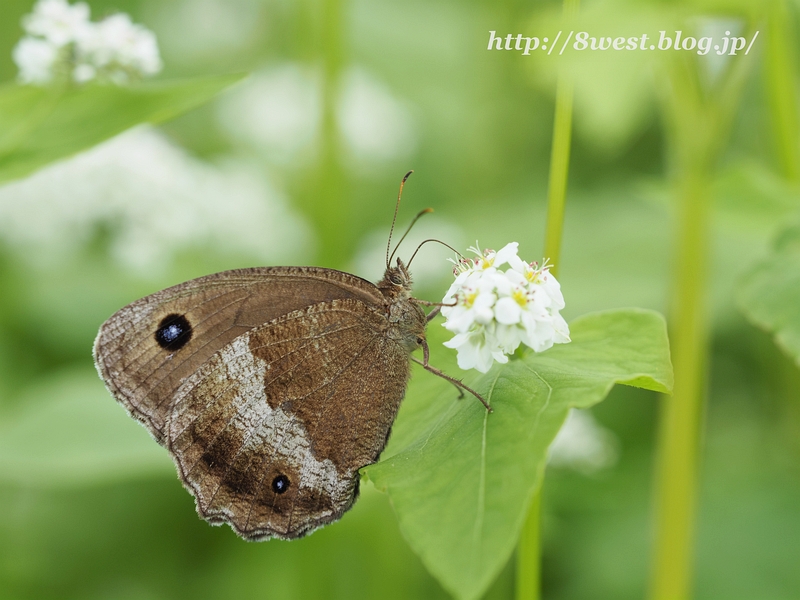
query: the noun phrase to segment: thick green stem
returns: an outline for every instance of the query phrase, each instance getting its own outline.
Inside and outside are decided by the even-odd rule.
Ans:
[[[545,238],[545,257],[550,259],[553,264],[551,271],[555,275],[560,264],[560,254],[563,226],[571,141],[573,85],[564,78],[560,78],[557,89],[548,191],[548,208]]]
[[[769,113],[771,120],[777,157],[784,177],[793,182],[800,182],[800,147],[797,142],[800,132],[797,111],[798,100],[792,26],[792,19],[785,0],[772,0],[768,14],[764,67],[766,82],[766,91],[770,109]]]
[[[282,36],[293,40],[295,55],[319,69],[321,112],[316,161],[308,171],[295,180],[296,188],[291,191],[298,206],[310,221],[318,237],[317,253],[322,267],[344,268],[352,247],[353,237],[345,234],[351,217],[347,191],[348,182],[341,160],[341,138],[337,116],[341,76],[346,62],[344,39],[346,34],[344,27],[345,0],[320,0],[299,3],[297,14],[297,31],[282,31]]]
[[[732,64],[716,92],[709,95],[702,87],[695,60],[677,56],[668,63],[666,113],[673,182],[677,200],[673,287],[670,308],[670,338],[675,381],[673,397],[663,397],[660,416],[654,503],[656,528],[650,594],[651,600],[682,600],[690,597],[693,559],[693,540],[704,407],[710,317],[708,305],[709,241],[711,203],[711,180],[713,167],[723,147],[746,79],[749,63],[743,60]]]
[[[323,203],[318,203],[322,249],[330,263],[340,266],[345,262],[350,247],[343,235],[349,217],[344,194],[345,181],[339,156],[341,151],[338,125],[336,115],[339,89],[343,64],[343,0],[323,0],[322,10],[323,92],[323,105],[321,163],[321,197],[325,199]]]
[[[738,61],[729,66],[725,77],[713,94],[704,91],[695,59],[675,56],[667,65],[665,113],[672,165],[672,177],[677,197],[677,219],[674,260],[673,293],[670,306],[670,337],[675,383],[673,396],[662,398],[658,442],[654,504],[655,512],[655,538],[649,597],[653,600],[685,600],[691,595],[694,533],[702,423],[704,404],[710,316],[707,304],[707,283],[709,275],[710,181],[713,166],[723,146],[739,101],[749,67],[749,61]]]
[[[707,287],[709,252],[710,172],[728,121],[723,115],[728,114],[713,98],[705,99],[695,74],[697,66],[695,62],[677,59],[669,62],[668,77],[670,91],[666,105],[673,185],[676,195],[676,233],[674,246],[672,298],[670,304],[670,339],[675,381],[673,396],[661,398],[654,504],[656,532],[649,597],[653,600],[682,600],[690,597],[693,559],[693,539],[698,472],[701,420],[703,411],[709,320],[707,305]]]
[[[661,406],[656,493],[656,528],[657,534],[650,597],[654,600],[681,600],[689,597],[691,588],[695,507],[697,493],[700,435],[705,387],[709,322],[706,293],[708,273],[709,187],[705,165],[701,161],[692,165],[685,162],[680,172],[676,174],[680,205],[675,260],[675,287],[671,310],[671,341],[675,380],[674,395],[662,398]]]

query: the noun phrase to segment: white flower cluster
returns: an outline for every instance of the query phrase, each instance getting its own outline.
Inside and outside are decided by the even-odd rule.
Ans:
[[[441,311],[446,320],[444,327],[457,334],[444,345],[458,350],[458,365],[463,369],[473,368],[487,373],[494,360],[503,363],[508,361],[507,355],[513,353],[522,342],[538,353],[557,343],[570,342],[568,325],[558,312],[565,306],[558,281],[549,272],[549,265],[545,262],[541,267],[536,263],[524,263],[517,254],[518,243],[512,242],[497,252],[488,250],[482,252],[477,248],[468,249],[478,255],[476,259],[463,259],[455,264],[454,272],[456,278],[443,299],[444,306]],[[500,269],[507,264],[506,271]]]
[[[314,240],[306,223],[290,208],[283,194],[272,185],[261,166],[239,158],[214,164],[195,158],[157,129],[141,125],[69,159],[54,163],[25,178],[0,186],[0,246],[35,268],[52,269],[83,257],[87,247],[101,239],[115,265],[138,277],[159,278],[188,252],[206,252],[215,257],[227,256],[265,264],[280,264],[289,260],[302,260],[313,252]]]
[[[98,22],[91,22],[89,6],[82,2],[71,5],[65,0],[38,0],[31,13],[23,17],[22,25],[28,35],[20,40],[13,50],[13,58],[19,69],[19,80],[23,83],[46,84],[52,81],[68,79],[80,83],[95,79],[121,84],[158,73],[162,67],[157,41],[153,33],[144,27],[133,23],[126,13],[117,13]]]

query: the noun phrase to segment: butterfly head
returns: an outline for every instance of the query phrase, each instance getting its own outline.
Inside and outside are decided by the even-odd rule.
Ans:
[[[398,258],[395,266],[387,267],[383,278],[378,284],[379,288],[387,298],[406,298],[410,297],[410,291],[412,284],[412,277],[406,265]]]
[[[412,278],[407,266],[398,258],[396,266],[387,268],[382,280],[377,284],[386,299],[389,316],[390,329],[389,336],[405,347],[410,352],[423,345],[425,338],[426,316],[420,305],[411,297]]]

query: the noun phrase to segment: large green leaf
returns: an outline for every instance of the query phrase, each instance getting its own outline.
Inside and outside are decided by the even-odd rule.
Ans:
[[[14,409],[0,418],[0,482],[33,487],[72,486],[119,480],[131,477],[174,474],[174,469],[167,453],[154,442],[144,429],[126,415],[124,409],[117,404],[99,381],[93,368],[66,371],[50,377],[27,390]]]
[[[548,448],[572,407],[588,407],[602,400],[617,382],[663,392],[672,390],[672,374],[665,322],[657,312],[637,309],[626,309],[590,314],[571,323],[572,342],[539,354],[529,353],[504,365],[496,365],[486,374],[468,381],[493,404],[491,415],[472,397],[445,402],[442,395],[456,396],[448,385],[418,373],[397,421],[395,434],[383,460],[362,470],[379,489],[388,491],[406,539],[443,586],[459,598],[475,598],[481,595],[507,561],[515,545],[533,494],[540,484]],[[430,327],[429,340],[440,338],[439,327]]]
[[[756,266],[748,271],[742,282],[738,299],[741,310],[753,323],[773,334],[778,345],[800,365],[800,226],[795,226],[785,231],[779,238],[773,254]]]
[[[140,123],[157,123],[167,120],[206,102],[222,90],[242,78],[241,74],[190,79],[171,82],[144,83],[127,87],[97,84],[71,88],[47,88],[11,84],[0,87],[0,182],[22,177],[51,162],[77,153]]]

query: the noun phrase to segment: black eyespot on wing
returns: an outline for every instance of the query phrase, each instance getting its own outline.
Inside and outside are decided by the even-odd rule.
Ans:
[[[166,350],[173,351],[180,349],[188,343],[192,336],[192,328],[185,316],[176,314],[170,314],[162,319],[155,333],[155,338],[158,344]]]
[[[284,475],[279,475],[273,479],[272,484],[272,488],[274,492],[278,494],[282,494],[287,491],[290,485],[289,479]]]

